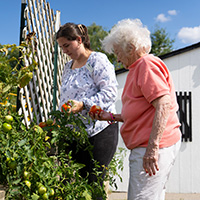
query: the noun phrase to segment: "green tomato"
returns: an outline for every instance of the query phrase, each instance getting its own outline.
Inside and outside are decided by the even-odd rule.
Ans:
[[[13,157],[12,159],[8,161],[8,167],[11,169],[15,169],[17,165],[17,163]]]
[[[5,115],[5,121],[9,123],[13,121],[13,117],[11,115],[7,115],[6,117]]]
[[[53,188],[51,188],[50,191],[49,195],[50,193],[50,196],[54,196],[55,193]]]
[[[53,124],[53,119],[49,118],[46,122],[47,125],[49,126]]]
[[[9,162],[10,161],[10,157],[6,157],[6,161]]]
[[[43,184],[39,182],[37,182],[36,185],[38,189],[42,186],[43,186]]]
[[[12,126],[10,124],[6,123],[4,123],[2,127],[4,132],[7,132],[11,130],[12,128]]]
[[[46,187],[42,186],[40,186],[38,190],[39,194],[41,195],[45,193],[46,193],[47,190]]]
[[[40,126],[36,125],[34,127],[34,132],[35,130],[38,134],[42,134],[43,132],[43,130]]]
[[[27,180],[24,181],[27,187],[30,188],[31,186],[31,182]]]
[[[29,172],[25,171],[24,171],[23,175],[25,180],[26,179],[27,179],[29,175]]]
[[[45,192],[42,196],[42,197],[44,200],[48,200],[49,198],[48,199],[48,194],[46,193]]]

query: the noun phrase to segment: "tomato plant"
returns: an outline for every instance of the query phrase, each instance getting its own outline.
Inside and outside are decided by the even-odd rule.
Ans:
[[[87,119],[80,114],[76,114],[68,112],[72,104],[67,105],[62,112],[58,110],[49,113],[49,120],[38,124],[34,120],[27,128],[22,121],[23,116],[14,111],[8,98],[8,94],[19,86],[23,87],[29,80],[31,76],[30,72],[34,70],[35,60],[31,66],[22,67],[18,72],[17,69],[24,57],[18,59],[16,59],[17,65],[12,68],[7,64],[11,61],[0,63],[0,102],[4,102],[0,106],[0,185],[5,186],[5,199],[27,200],[28,199],[36,200],[47,199],[53,200],[57,199],[70,200],[78,199],[83,200],[95,199],[95,195],[101,196],[106,200],[106,194],[99,182],[101,180],[101,176],[98,171],[98,164],[95,164],[95,168],[94,173],[97,173],[98,180],[97,183],[88,183],[88,179],[80,176],[80,171],[83,166],[75,161],[71,156],[71,152],[66,153],[66,147],[76,140],[78,152],[81,148],[86,147],[89,151],[93,148],[89,142],[87,131],[84,123]],[[24,49],[25,45],[18,47],[15,45],[6,45],[4,49],[0,49],[0,57],[2,52],[6,54],[7,48]],[[113,169],[116,169],[117,162],[115,160]],[[114,180],[109,175],[106,180]],[[90,120],[88,119],[88,123],[93,123]],[[51,119],[54,119],[53,124]],[[28,76],[23,75],[28,74]],[[34,56],[29,57],[33,58]]]
[[[33,76],[33,73],[31,72],[27,72],[29,73],[24,74],[21,78],[19,82],[19,87],[22,88],[24,87],[29,83]]]
[[[6,199],[59,199],[85,199],[84,195],[91,196],[92,192],[99,193],[103,190],[99,187],[88,184],[87,179],[82,178],[78,172],[82,168],[81,164],[76,163],[72,158],[70,154],[66,155],[65,151],[66,145],[69,145],[74,140],[78,141],[77,149],[85,145],[91,149],[83,120],[83,116],[65,112],[55,111],[50,113],[52,119],[55,119],[55,124],[43,127],[43,129],[38,125],[34,123],[27,129],[21,121],[21,117],[17,113],[13,114],[14,121],[12,123],[12,129],[6,133],[0,128],[0,163],[1,161],[0,170],[0,184],[6,185]],[[59,148],[58,154],[52,154],[49,156],[50,151],[55,147]],[[8,111],[0,108],[1,112],[1,116],[6,116]],[[5,123],[4,121],[5,117],[0,117],[1,123]],[[53,129],[50,136],[49,133],[49,129]],[[46,140],[46,136],[51,139]],[[65,195],[69,193],[71,197]]]

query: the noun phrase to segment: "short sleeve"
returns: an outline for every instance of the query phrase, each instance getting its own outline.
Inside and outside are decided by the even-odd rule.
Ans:
[[[138,77],[140,77],[138,81],[138,83],[144,96],[150,104],[153,100],[154,100],[161,96],[168,94],[170,94],[170,87],[168,83],[169,73],[164,63],[162,62],[157,62],[149,60],[145,60],[143,64],[140,68],[139,75]]]

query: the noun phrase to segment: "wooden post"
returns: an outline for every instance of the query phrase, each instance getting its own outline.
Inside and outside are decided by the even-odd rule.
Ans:
[[[23,40],[23,31],[25,27],[25,21],[24,12],[27,5],[26,2],[26,0],[21,0],[21,15],[20,30],[20,37],[19,46]],[[21,106],[21,103],[19,97],[20,88],[18,86],[17,90],[17,94],[16,107],[16,111],[18,112]],[[19,54],[19,57],[21,57],[21,51]],[[21,64],[22,66],[22,63]]]

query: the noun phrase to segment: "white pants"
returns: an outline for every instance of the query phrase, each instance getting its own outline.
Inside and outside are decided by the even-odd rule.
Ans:
[[[132,150],[131,151],[129,158],[130,176],[129,181],[128,196],[128,200],[164,200],[165,198],[165,188],[167,180],[168,180],[171,169],[174,164],[176,156],[180,149],[181,143],[181,141],[178,142],[172,146],[167,148],[163,148],[159,149],[159,157],[158,161],[159,171],[157,171],[156,175],[149,176],[144,170],[143,167],[143,157],[145,153],[146,149],[147,148],[136,148]]]

